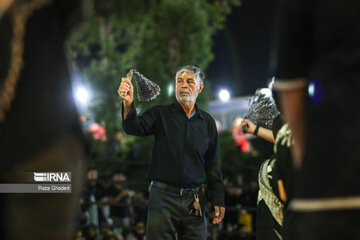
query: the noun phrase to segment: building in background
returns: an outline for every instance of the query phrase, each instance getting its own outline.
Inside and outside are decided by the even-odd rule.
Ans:
[[[221,126],[221,130],[231,130],[234,120],[238,117],[244,118],[248,112],[249,108],[249,103],[250,99],[254,96],[251,96],[253,95],[247,96],[232,98],[225,102],[223,102],[219,100],[209,102],[209,110],[211,114],[214,118],[215,119],[219,121]]]

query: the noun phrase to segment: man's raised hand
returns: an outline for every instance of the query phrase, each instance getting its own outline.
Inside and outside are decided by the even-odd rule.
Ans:
[[[118,89],[118,94],[120,95],[126,93],[124,100],[124,106],[127,107],[128,107],[132,104],[133,100],[133,93],[134,89],[132,84],[129,78],[123,77],[122,78],[121,83]]]

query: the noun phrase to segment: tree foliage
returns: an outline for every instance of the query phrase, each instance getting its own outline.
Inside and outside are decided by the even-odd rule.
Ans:
[[[81,72],[93,90],[91,109],[95,121],[105,125],[108,136],[115,136],[116,131],[120,130],[120,113],[121,105],[117,93],[117,89],[123,76],[132,68],[136,69],[154,82],[160,85],[162,92],[156,100],[150,103],[135,103],[142,111],[148,108],[150,104],[167,103],[174,101],[174,97],[167,94],[168,85],[174,83],[174,77],[176,69],[181,66],[191,64],[196,65],[205,70],[213,57],[212,48],[212,34],[224,24],[226,17],[230,12],[232,7],[240,5],[240,0],[175,0],[138,0],[134,1],[118,0],[93,0],[84,5],[84,12],[85,18],[83,22],[74,32],[69,41],[69,55],[74,67]],[[208,96],[205,91],[199,96],[200,107],[206,107]]]

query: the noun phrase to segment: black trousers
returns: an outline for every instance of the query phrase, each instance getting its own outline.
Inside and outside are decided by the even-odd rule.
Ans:
[[[152,184],[149,189],[150,193],[147,222],[146,237],[147,240],[206,240],[207,234],[207,227],[205,215],[201,216],[189,215],[189,212],[193,205],[194,197],[194,192],[186,192],[181,196],[172,192],[168,192]]]

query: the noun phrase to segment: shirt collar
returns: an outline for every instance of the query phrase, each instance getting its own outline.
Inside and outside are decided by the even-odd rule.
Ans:
[[[172,104],[172,112],[184,111],[181,105],[176,101],[176,102]],[[195,109],[196,113],[194,117],[191,118],[196,118],[198,115],[202,120],[203,118],[202,110],[198,108],[197,104],[195,102]]]

